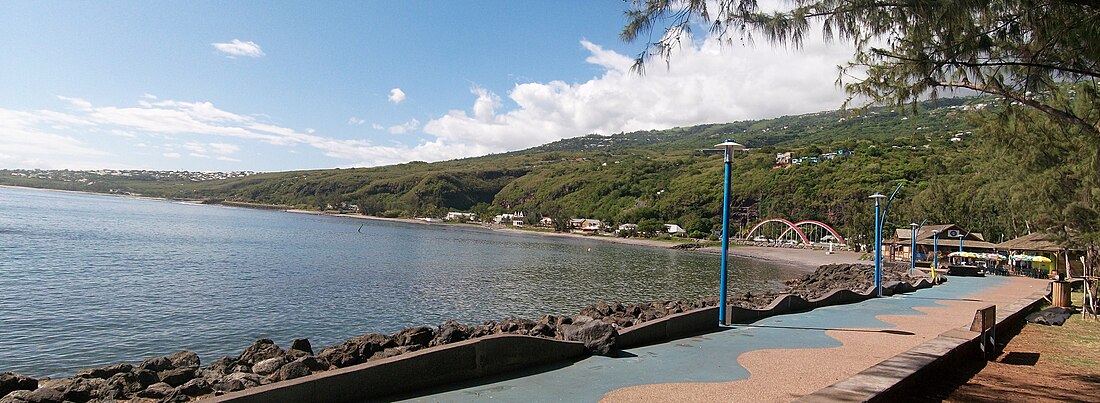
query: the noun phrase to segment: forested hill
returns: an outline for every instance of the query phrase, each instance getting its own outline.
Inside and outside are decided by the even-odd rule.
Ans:
[[[871,227],[869,193],[890,191],[900,180],[907,184],[891,211],[893,220],[888,225],[905,226],[910,220],[928,218],[938,222],[956,222],[988,234],[1007,231],[1016,223],[1002,216],[996,205],[962,206],[953,194],[955,186],[967,186],[968,200],[980,201],[979,191],[997,179],[983,162],[991,159],[976,127],[965,111],[982,108],[989,100],[958,98],[923,103],[915,113],[904,114],[888,109],[869,109],[856,116],[834,111],[771,119],[567,139],[521,151],[435,163],[413,162],[385,167],[264,173],[223,179],[200,180],[148,173],[131,174],[60,171],[0,171],[0,184],[43,187],[191,199],[215,199],[311,208],[356,204],[365,214],[391,216],[440,216],[449,211],[472,211],[488,216],[502,212],[523,211],[529,216],[590,217],[616,224],[649,220],[679,224],[691,232],[707,234],[720,226],[722,167],[721,154],[706,152],[728,137],[752,149],[735,157],[732,193],[742,221],[778,216],[794,220],[815,219],[835,225],[846,236],[858,238]],[[791,151],[794,157],[816,157],[839,150],[853,151],[851,156],[781,168],[775,168],[776,154]]]

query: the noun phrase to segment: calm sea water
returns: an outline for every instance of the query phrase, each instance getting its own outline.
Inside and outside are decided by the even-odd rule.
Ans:
[[[413,325],[437,325],[450,318],[471,324],[514,316],[532,318],[547,314],[573,314],[586,304],[604,301],[630,302],[716,296],[719,258],[713,255],[621,245],[589,240],[518,234],[464,226],[420,225],[82,194],[0,187],[0,372],[15,371],[34,376],[67,376],[80,369],[189,350],[197,352],[206,363],[225,355],[236,355],[257,338],[270,338],[285,347],[292,338],[309,338],[316,350],[366,332],[388,333]],[[734,291],[778,288],[781,280],[797,274],[791,269],[733,258],[730,269]]]

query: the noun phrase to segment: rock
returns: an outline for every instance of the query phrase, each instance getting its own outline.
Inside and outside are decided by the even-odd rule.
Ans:
[[[238,379],[224,379],[220,381],[213,383],[212,386],[216,394],[217,392],[225,393],[237,391],[246,389],[246,386],[244,382]]]
[[[138,397],[157,399],[163,398],[174,392],[174,388],[169,384],[163,382],[159,382],[149,386],[145,389],[137,393]]]
[[[175,368],[157,373],[157,375],[161,383],[166,383],[174,387],[180,386],[189,381],[195,377],[195,370],[188,368]]]
[[[212,393],[214,390],[210,383],[206,380],[201,378],[197,378],[189,381],[176,389],[181,394],[192,397],[196,397]]]
[[[448,320],[442,325],[440,327],[435,338],[431,341],[430,345],[434,346],[452,343],[465,340],[469,337],[469,327],[467,326],[452,320]]]
[[[408,328],[394,334],[393,338],[398,346],[414,346],[427,347],[434,337],[434,331],[430,327],[418,327]]]
[[[29,403],[63,403],[66,399],[62,392],[52,388],[40,387],[28,395],[25,400]]]
[[[564,327],[564,336],[566,340],[583,342],[586,348],[590,353],[598,355],[608,355],[613,347],[618,335],[617,331],[612,325],[599,321],[590,321],[580,325],[569,325]]]
[[[34,392],[30,390],[21,389],[10,392],[4,396],[0,396],[0,403],[25,403],[28,401],[28,397]]]
[[[204,370],[208,372],[215,373],[221,375],[227,375],[235,371],[231,370],[237,365],[238,361],[236,358],[226,356],[219,359],[208,365]]]
[[[225,381],[237,381],[241,382],[244,387],[247,388],[258,386],[265,384],[264,379],[260,376],[256,374],[252,373],[237,372],[229,375],[225,379]]]
[[[155,357],[153,358],[149,358],[141,362],[138,366],[139,369],[149,370],[154,372],[158,372],[170,369],[172,368],[172,364],[170,360],[166,357]]]
[[[320,371],[328,370],[329,366],[326,364],[319,361],[314,357],[310,356],[305,357],[301,357],[293,361],[303,364],[313,372]]]
[[[285,357],[281,356],[267,359],[259,362],[253,365],[252,371],[257,374],[266,376],[276,372],[281,367],[287,363]]]
[[[189,351],[180,351],[170,355],[167,357],[174,368],[185,368],[196,369],[200,367],[200,361],[199,357],[196,353]]]
[[[132,372],[135,374],[137,381],[142,387],[143,389],[147,387],[152,384],[160,382],[160,378],[155,371],[144,369],[137,369]]]
[[[106,380],[97,378],[59,378],[40,382],[40,387],[34,392],[38,393],[41,389],[51,389],[61,393],[63,400],[78,402],[85,402],[93,398],[99,397],[101,393],[108,390],[107,384]]]
[[[295,339],[291,341],[289,349],[294,350],[305,352],[310,355],[314,354],[311,344],[308,339]]]
[[[76,373],[76,377],[85,378],[92,378],[107,379],[116,374],[129,372],[133,369],[133,365],[124,363],[98,368],[84,369]]]
[[[298,361],[294,361],[282,366],[271,377],[272,380],[277,382],[301,377],[309,375],[313,372],[302,362]]]
[[[0,373],[0,397],[5,396],[14,391],[19,390],[27,390],[32,391],[38,388],[38,380],[27,376],[11,372],[7,372],[3,373]]]
[[[238,358],[241,363],[249,365],[253,365],[258,362],[275,357],[284,355],[286,353],[270,339],[258,339],[255,343],[244,350]]]
[[[291,349],[286,351],[286,353],[284,356],[288,361],[292,361],[299,358],[304,357],[313,356],[310,353],[299,350]]]
[[[126,372],[112,375],[107,381],[106,389],[114,392],[112,398],[121,398],[131,396],[144,389],[147,385],[143,385],[138,379],[138,375],[133,372]]]

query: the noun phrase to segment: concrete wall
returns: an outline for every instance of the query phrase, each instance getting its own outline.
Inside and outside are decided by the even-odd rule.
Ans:
[[[330,402],[359,401],[384,397],[577,358],[587,354],[583,343],[517,335],[499,334],[427,349],[394,357],[228,394],[214,398],[213,402]],[[623,330],[616,341],[615,348],[624,349],[653,344],[718,330],[718,307],[710,307],[649,321]],[[735,323],[748,323],[775,315],[812,310],[818,307],[859,302],[872,297],[873,289],[860,294],[849,290],[835,290],[812,302],[793,295],[780,295],[765,309],[760,310],[729,307]],[[893,284],[884,288],[884,296],[888,290],[909,290],[931,287],[929,282],[922,280],[917,285]]]
[[[624,349],[659,343],[698,334],[719,330],[718,307],[711,307],[684,313],[671,315],[627,328],[621,331],[615,345],[616,349]],[[730,306],[727,312],[731,317],[733,323],[745,324],[776,315],[813,310],[819,307],[859,302],[871,298],[875,294],[873,287],[861,294],[850,290],[834,290],[815,300],[808,301],[796,295],[784,294],[779,296],[763,309],[752,309]],[[928,280],[921,279],[915,285],[896,281],[883,285],[883,295],[912,291],[933,286]]]
[[[484,337],[428,349],[380,360],[232,393],[215,398],[213,402],[337,402],[360,401],[503,373],[583,356],[586,352],[583,343],[562,341],[529,336],[500,334]]]

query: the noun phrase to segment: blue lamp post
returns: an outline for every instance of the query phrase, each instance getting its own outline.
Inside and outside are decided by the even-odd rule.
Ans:
[[[932,272],[934,275],[935,270],[938,266],[938,236],[939,230],[933,230],[934,255],[933,258]]]
[[[910,223],[911,231],[911,246],[910,250],[911,264],[909,273],[911,276],[915,269],[916,250],[915,249],[916,243],[915,239],[918,231],[921,225],[914,222]]]
[[[868,197],[875,200],[875,222],[874,227],[875,231],[874,238],[875,256],[874,254],[875,264],[875,268],[874,279],[876,291],[876,295],[881,298],[882,292],[881,286],[882,282],[881,251],[881,236],[882,222],[880,200],[886,198],[886,196],[880,193],[876,193]]]
[[[724,150],[724,182],[723,201],[722,224],[722,246],[720,276],[719,317],[719,324],[723,326],[731,325],[731,321],[727,314],[728,247],[729,241],[729,219],[731,168],[733,157],[733,153],[737,150],[745,150],[744,146],[728,139],[724,142],[716,145],[714,147]]]
[[[959,236],[959,252],[963,252],[963,241],[965,237],[970,233],[968,232],[965,234],[963,234]]]

